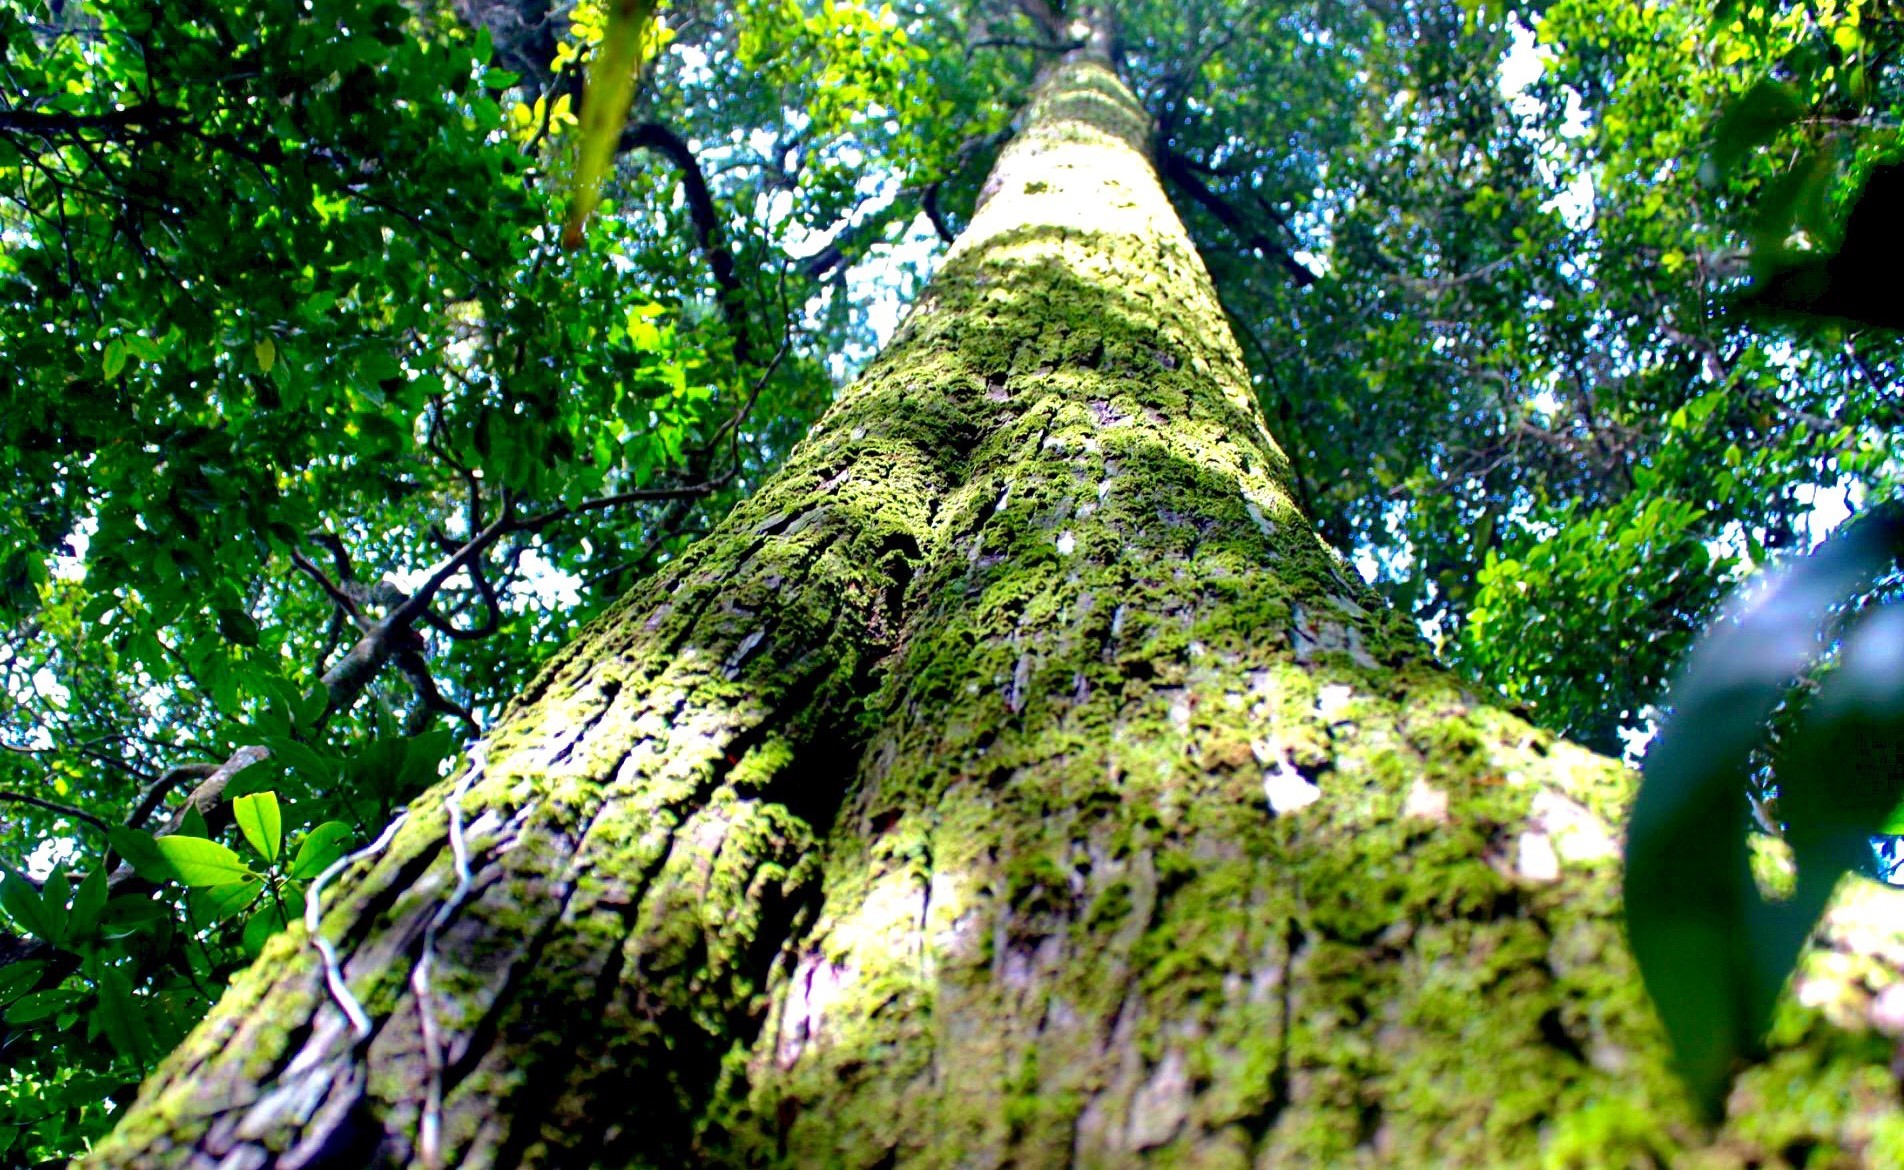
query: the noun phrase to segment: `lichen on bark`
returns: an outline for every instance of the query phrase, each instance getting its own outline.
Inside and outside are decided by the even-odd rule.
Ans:
[[[321,919],[373,1027],[359,1040],[300,934],[277,943],[147,1086],[95,1165],[845,1166],[1880,1166],[1904,1144],[1892,1038],[1869,1024],[1904,964],[1897,896],[1862,886],[1839,909],[1776,1026],[1772,1060],[1741,1077],[1724,1130],[1702,1132],[1679,1096],[1617,926],[1617,834],[1631,776],[1468,696],[1303,519],[1209,280],[1146,161],[1147,119],[1104,62],[1080,55],[1045,78],[973,221],[884,355],[835,405],[780,473],[677,566],[627,599],[544,672],[458,777],[420,800],[386,850],[354,868]],[[455,800],[472,858],[470,892],[434,937],[426,996],[415,979],[432,919],[456,882],[445,802]],[[418,1133],[441,1114],[434,1157]]]

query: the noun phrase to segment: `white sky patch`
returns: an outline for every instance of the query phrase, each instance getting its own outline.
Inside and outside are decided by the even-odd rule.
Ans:
[[[98,524],[96,518],[86,517],[80,520],[75,529],[67,538],[67,544],[72,550],[70,555],[61,555],[54,558],[51,568],[51,574],[56,580],[81,581],[86,577],[86,560],[92,535],[97,532]]]
[[[1529,110],[1535,108],[1534,99],[1524,93],[1544,72],[1545,62],[1538,48],[1534,31],[1516,22],[1511,29],[1512,44],[1499,70],[1499,90],[1505,96],[1516,100],[1515,109],[1517,113],[1525,112],[1518,103],[1523,100],[1529,103]]]
[[[684,83],[697,85],[712,82],[713,78],[708,55],[697,46],[678,43],[672,46],[674,55],[680,63],[681,78]]]
[[[1524,25],[1514,24],[1511,33],[1512,42],[1498,70],[1498,90],[1509,99],[1510,108],[1518,117],[1530,122],[1541,115],[1544,108],[1541,99],[1527,91],[1542,77],[1549,56],[1539,45],[1535,33]],[[1544,208],[1559,213],[1569,227],[1578,230],[1591,220],[1595,192],[1590,174],[1581,172],[1568,181],[1563,191],[1548,202]],[[1575,139],[1587,129],[1587,114],[1578,94],[1568,88],[1565,95],[1566,107],[1560,136]],[[1559,171],[1546,151],[1542,151],[1537,164],[1549,183],[1557,181]]]
[[[580,605],[583,579],[560,569],[549,561],[535,547],[524,552],[520,565],[520,584],[512,592],[520,601],[553,611],[565,610]]]
[[[1808,543],[1814,544],[1823,540],[1843,524],[1861,504],[1864,496],[1863,485],[1854,481],[1847,481],[1836,485],[1801,484],[1795,490],[1794,495],[1798,502],[1810,509],[1806,519]]]

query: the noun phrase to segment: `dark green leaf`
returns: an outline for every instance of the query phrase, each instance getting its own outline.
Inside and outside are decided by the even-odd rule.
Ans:
[[[55,1016],[87,998],[87,992],[66,988],[55,988],[26,995],[15,1001],[4,1013],[4,1022],[14,1025],[26,1025],[40,1022]]]
[[[192,921],[201,926],[215,925],[243,911],[256,901],[263,887],[262,881],[256,877],[193,889],[188,898],[189,915]]]
[[[289,872],[291,877],[306,880],[315,878],[344,854],[346,841],[351,837],[353,830],[343,822],[330,821],[318,825],[308,832],[300,845]]]
[[[123,827],[115,827],[108,832],[108,839],[112,847],[141,877],[153,882],[164,882],[178,879],[177,873],[165,856],[158,848],[153,835],[145,831]]]
[[[1782,984],[1843,869],[1834,853],[1797,840],[1798,893],[1785,902],[1769,902],[1752,882],[1747,862],[1748,808],[1745,795],[1747,761],[1773,708],[1823,647],[1822,630],[1832,607],[1873,579],[1904,542],[1904,509],[1876,511],[1733,606],[1696,647],[1670,696],[1672,713],[1647,758],[1644,777],[1629,824],[1624,900],[1629,939],[1647,988],[1664,1021],[1681,1074],[1701,1107],[1716,1116],[1737,1063],[1755,1053]],[[1813,778],[1796,778],[1809,790]]]
[[[91,939],[98,927],[100,916],[109,892],[104,869],[95,869],[77,888],[67,923],[66,937],[68,948],[75,948]]]
[[[58,921],[48,913],[39,891],[22,875],[8,867],[0,866],[0,906],[21,930],[48,943],[58,944]]]
[[[142,1068],[150,1062],[152,1055],[152,1041],[144,1015],[125,974],[115,967],[108,967],[101,971],[97,980],[99,1002],[95,1010],[98,1024],[116,1050]]]
[[[1700,175],[1709,183],[1720,183],[1747,153],[1768,141],[1779,131],[1803,116],[1807,107],[1790,85],[1764,79],[1730,104],[1714,128],[1711,148]]]
[[[0,967],[0,1007],[8,1004],[27,992],[38,980],[46,965],[44,961],[33,960],[13,963]]]

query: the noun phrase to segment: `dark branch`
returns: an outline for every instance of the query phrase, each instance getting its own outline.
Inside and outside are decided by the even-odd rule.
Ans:
[[[493,635],[500,627],[502,620],[501,604],[484,568],[483,560],[478,558],[470,562],[468,570],[485,609],[484,618],[478,625],[465,628],[456,626],[446,618],[425,607],[422,614],[423,620],[435,630],[454,640],[465,641],[479,640]],[[438,529],[432,528],[432,534],[441,549],[452,553],[460,546]],[[471,517],[479,514],[472,503]]]
[[[6,109],[0,111],[0,132],[19,132],[43,138],[76,137],[90,131],[115,131],[137,126],[148,126],[172,120],[179,116],[179,111],[161,106],[141,105],[92,115],[61,111]]]
[[[340,586],[334,582],[320,569],[294,548],[290,554],[293,565],[317,582],[321,588],[337,607],[353,620],[360,620],[360,612],[356,601]]]
[[[1055,42],[1066,40],[1066,25],[1061,16],[1055,11],[1047,0],[1017,0],[1017,7],[1048,40]]]
[[[1083,47],[1089,42],[1076,38],[1045,41],[1011,36],[995,36],[974,40],[967,45],[967,53],[988,48],[1016,48],[1051,54],[1063,54]]]
[[[175,788],[188,779],[203,780],[217,772],[219,765],[203,763],[174,766],[164,773],[147,789],[126,822],[128,827],[136,829],[142,827]]]
[[[676,500],[693,500],[709,495],[723,485],[728,476],[716,480],[673,488],[638,489],[590,500],[571,506],[563,507],[515,522],[511,531],[536,532],[555,523],[586,512],[603,510],[631,503]]]
[[[19,792],[0,790],[0,803],[18,803],[34,806],[89,825],[103,834],[109,831],[110,825],[99,817],[72,806]]]
[[[949,226],[939,202],[941,183],[935,182],[926,187],[921,201],[923,210],[943,243],[949,245],[956,241],[956,235]]]
[[[468,727],[473,735],[480,734],[481,728],[472,714],[465,708],[442,695],[421,652],[415,649],[405,649],[397,653],[394,660],[398,669],[410,683],[419,700],[419,705],[409,722],[407,729],[412,736],[426,730],[428,717],[435,713],[445,713],[457,717]]]
[[[1301,288],[1317,282],[1317,275],[1295,259],[1286,246],[1263,232],[1254,230],[1242,212],[1203,182],[1185,157],[1166,147],[1159,147],[1157,161],[1160,171],[1234,234],[1244,246],[1280,263]]]
[[[687,143],[678,135],[658,123],[646,122],[624,129],[618,145],[621,153],[644,148],[664,155],[681,171],[685,199],[699,246],[710,267],[717,288],[720,307],[732,340],[735,362],[744,368],[754,364],[752,332],[746,309],[744,290],[705,176]]]

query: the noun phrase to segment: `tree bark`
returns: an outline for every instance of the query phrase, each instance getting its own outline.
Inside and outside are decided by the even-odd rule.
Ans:
[[[1050,71],[986,186],[976,216],[885,353],[837,402],[778,474],[677,565],[635,592],[548,667],[458,777],[427,795],[319,901],[318,934],[341,956],[335,980],[303,930],[280,937],[149,1083],[91,1166],[681,1166],[1876,1166],[1904,1152],[1895,1040],[1870,1022],[1903,1014],[1904,906],[1869,884],[1846,894],[1776,1028],[1773,1058],[1740,1078],[1723,1131],[1702,1132],[1677,1090],[1617,925],[1617,827],[1631,775],[1469,697],[1303,519],[1207,276],[1148,163],[1146,116],[1103,59],[1087,49]]]

